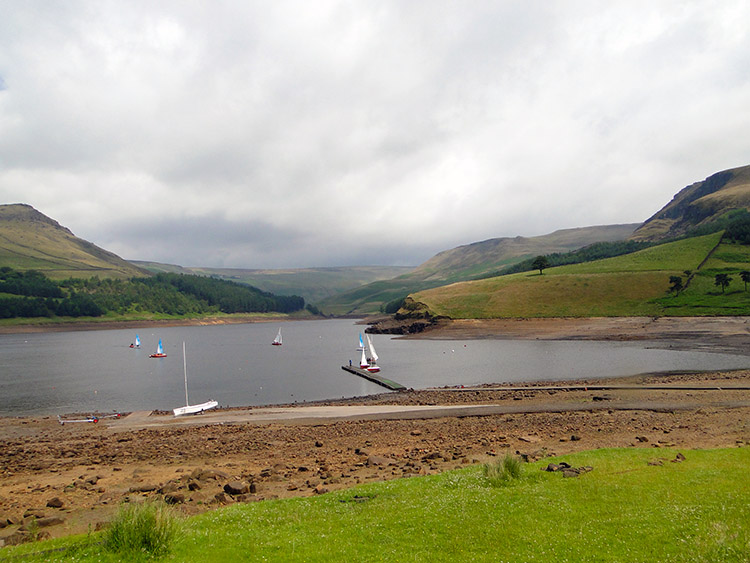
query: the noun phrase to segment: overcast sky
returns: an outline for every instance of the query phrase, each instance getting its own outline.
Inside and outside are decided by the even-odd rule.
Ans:
[[[28,203],[80,236],[125,258],[195,266],[262,268],[355,265],[417,265],[441,250],[494,237],[545,234],[561,228],[643,221],[660,209],[683,187],[724,169],[750,164],[750,3],[745,0],[470,1],[413,0],[329,1],[67,1],[1,0],[0,5],[0,203]]]

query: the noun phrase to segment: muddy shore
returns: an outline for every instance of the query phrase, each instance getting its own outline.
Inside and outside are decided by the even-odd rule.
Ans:
[[[29,537],[21,528],[35,518],[40,536],[79,533],[105,525],[120,503],[161,497],[188,515],[237,502],[320,494],[365,482],[427,474],[485,461],[509,452],[530,459],[603,447],[634,447],[654,449],[654,459],[695,448],[750,446],[750,371],[708,373],[656,374],[614,380],[608,379],[531,385],[523,389],[498,386],[389,393],[352,400],[319,403],[302,407],[230,409],[182,421],[164,413],[133,413],[123,418],[61,425],[54,417],[0,418],[0,539],[9,543]],[[746,353],[748,318],[720,319],[539,319],[508,321],[458,321],[419,338],[648,339],[670,346],[702,348]]]

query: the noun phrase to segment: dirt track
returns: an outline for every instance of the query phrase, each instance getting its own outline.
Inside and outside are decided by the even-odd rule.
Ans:
[[[50,417],[0,419],[0,520],[15,523],[0,531],[2,538],[15,533],[29,509],[39,509],[38,518],[59,518],[41,530],[55,536],[83,531],[107,521],[119,503],[150,497],[165,498],[188,514],[229,503],[317,494],[363,482],[437,472],[512,452],[532,458],[602,447],[650,447],[659,458],[659,449],[750,446],[750,371],[722,373],[642,376],[616,382],[641,385],[672,384],[675,389],[589,389],[596,381],[581,382],[585,387],[568,390],[543,389],[539,383],[526,390],[487,388],[388,393],[356,401],[342,401],[285,409],[234,409],[182,420],[163,414],[134,413],[132,418],[62,425]],[[644,335],[643,320],[622,320],[618,323],[589,320],[589,327],[578,319],[565,322],[546,320],[480,323],[463,322],[426,337],[439,338],[636,338]],[[651,325],[664,327],[660,334],[648,331],[649,339],[682,345],[738,350],[747,338],[746,318],[676,323],[652,320]],[[62,509],[45,506],[55,496],[62,502]],[[677,389],[684,385],[707,387],[703,390]],[[224,487],[234,482],[239,488],[228,494]]]

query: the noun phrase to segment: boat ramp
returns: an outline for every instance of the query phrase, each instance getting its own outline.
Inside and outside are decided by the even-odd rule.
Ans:
[[[396,382],[379,375],[357,367],[344,365],[341,369],[364,378],[372,382],[387,388],[388,389],[394,391],[401,391],[406,390],[406,387]]]

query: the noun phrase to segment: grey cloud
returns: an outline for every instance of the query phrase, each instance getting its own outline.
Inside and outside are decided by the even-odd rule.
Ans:
[[[194,5],[177,2],[91,2],[83,0],[52,6],[37,1],[0,5],[0,200],[28,202],[94,242],[136,260],[169,254],[190,265],[252,267],[422,262],[441,249],[498,236],[539,235],[559,228],[643,220],[664,205],[680,188],[722,169],[747,164],[750,96],[750,38],[744,28],[750,8],[740,0],[714,5],[707,2],[501,2],[296,2]],[[202,236],[178,233],[188,224]]]

